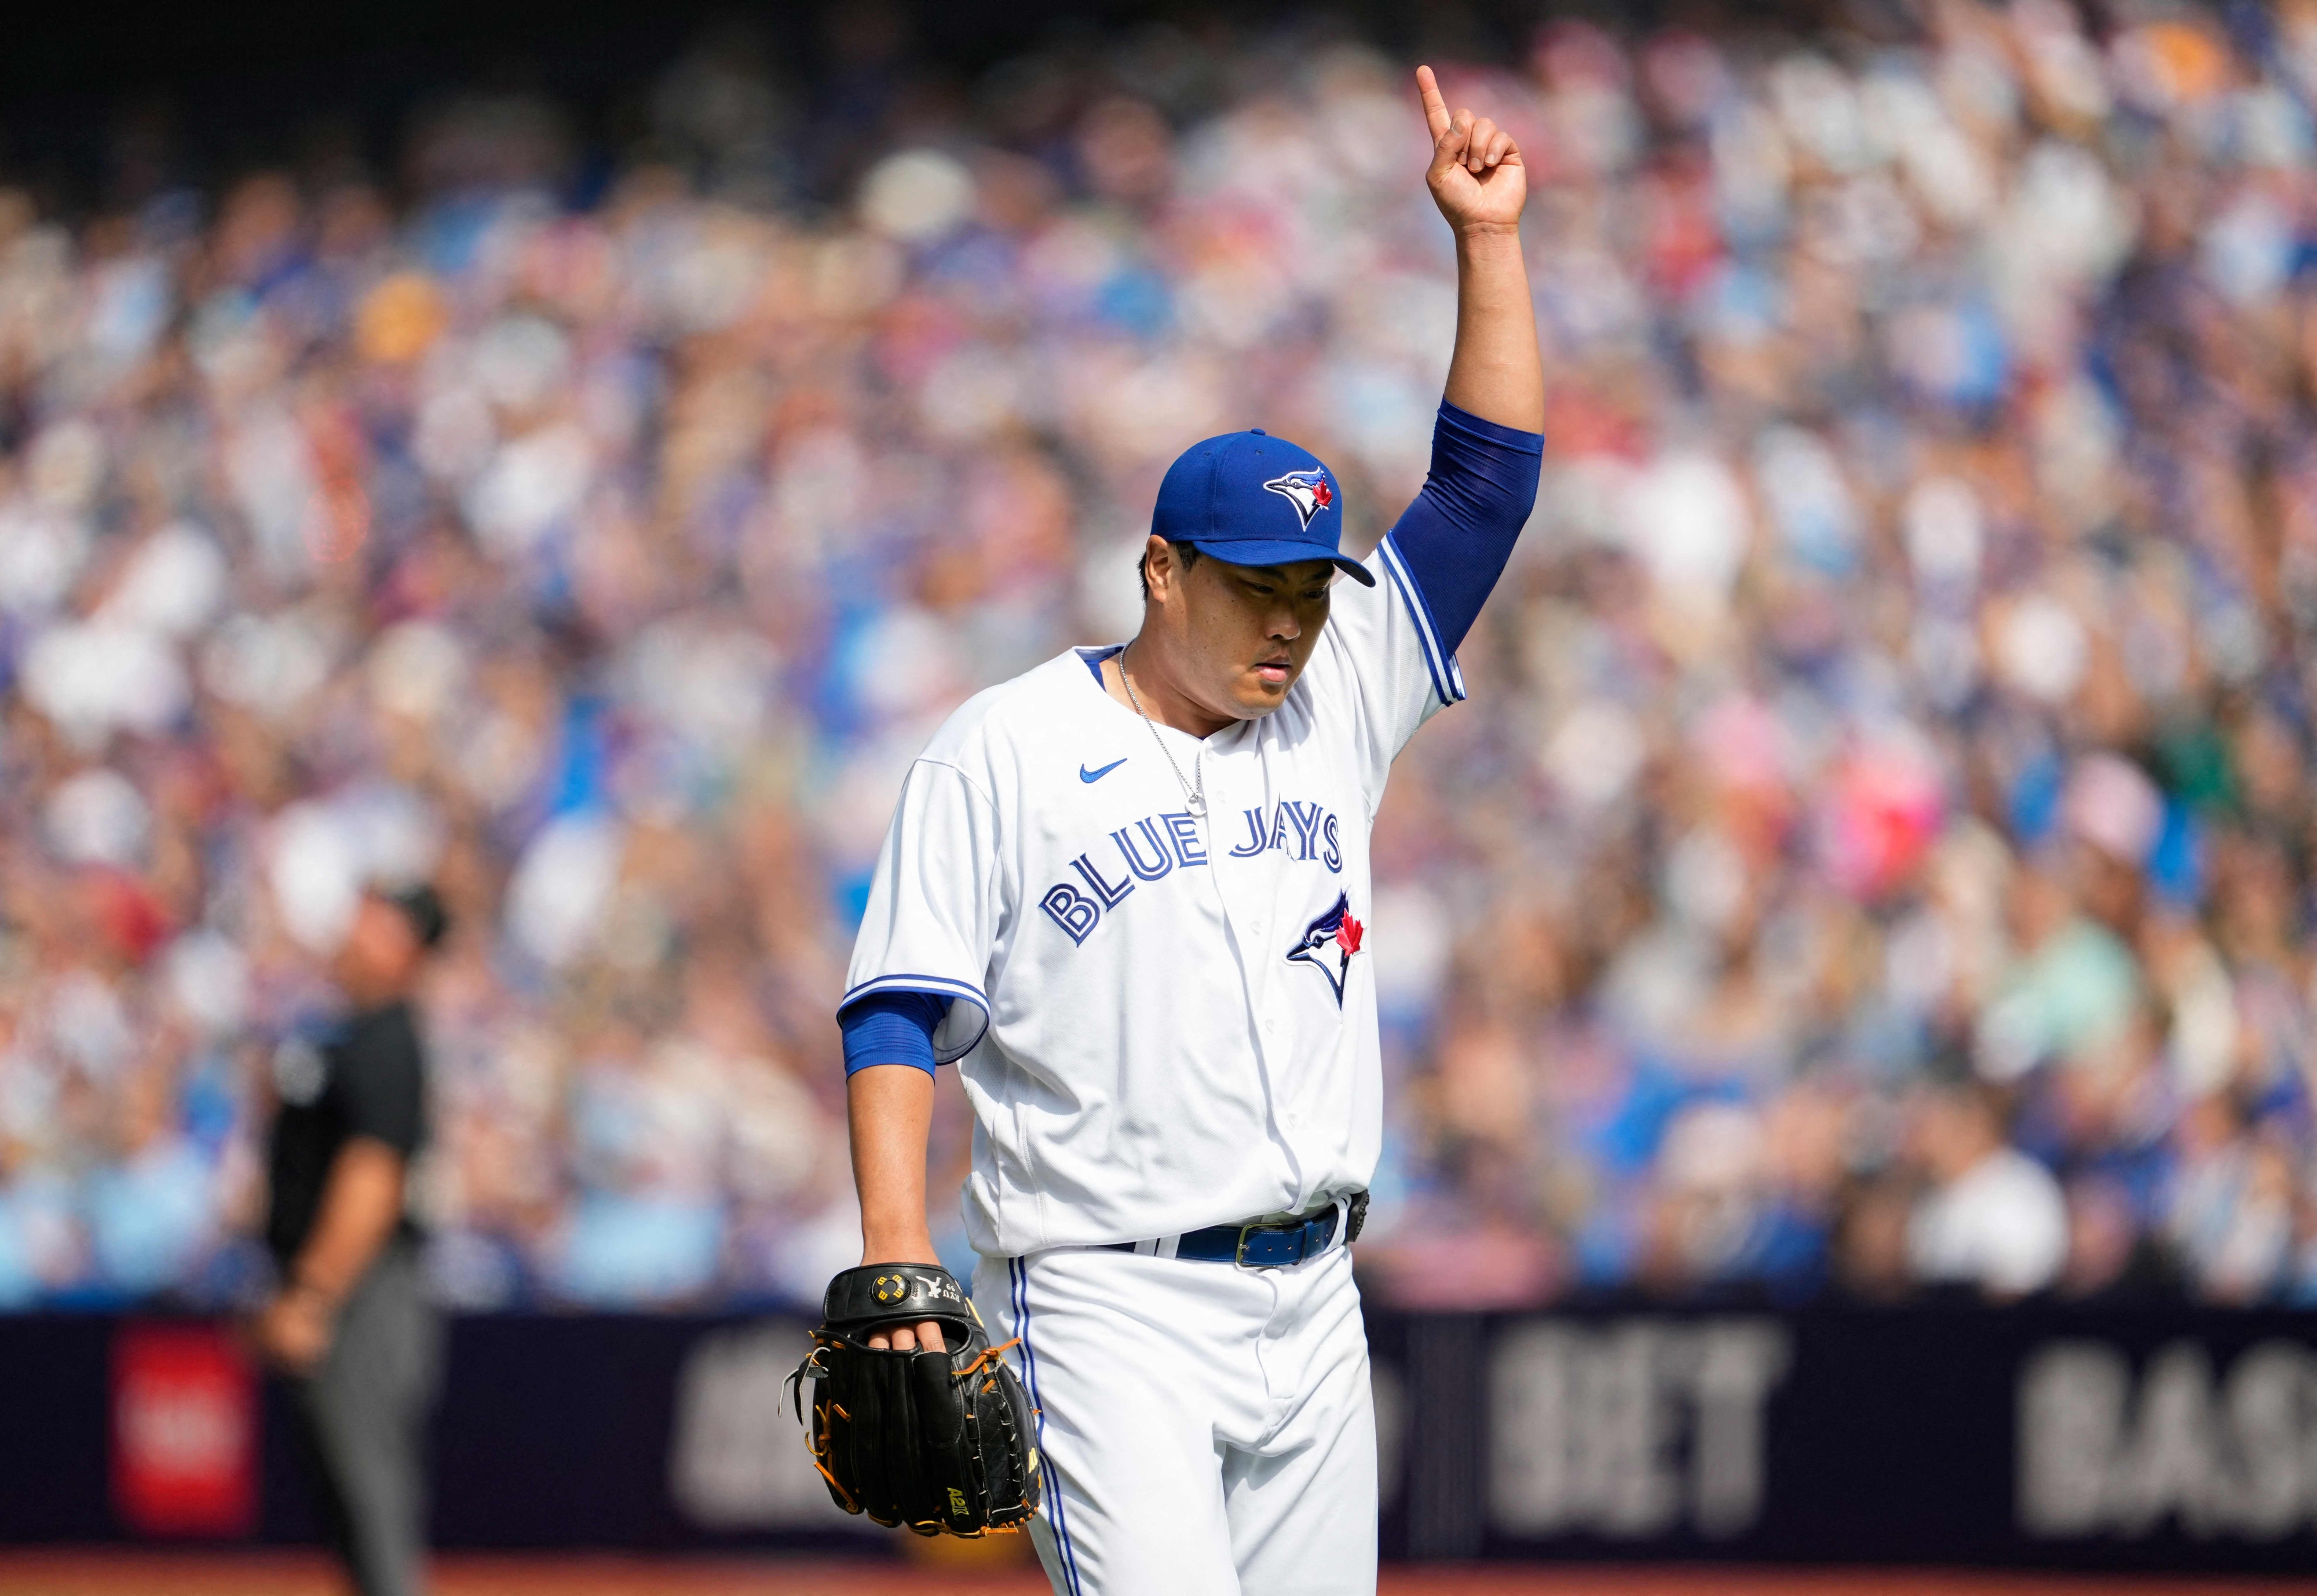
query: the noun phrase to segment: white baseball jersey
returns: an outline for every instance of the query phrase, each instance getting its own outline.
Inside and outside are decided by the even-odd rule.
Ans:
[[[849,973],[846,1003],[879,991],[923,990],[952,1000],[935,1039],[937,1058],[956,1063],[978,1121],[965,1206],[971,1244],[989,1257],[1163,1236],[1260,1215],[1305,1210],[1371,1180],[1381,1142],[1381,1066],[1368,938],[1370,829],[1391,760],[1424,720],[1464,690],[1390,537],[1366,562],[1378,585],[1335,584],[1330,618],[1307,667],[1279,709],[1200,740],[1186,734],[1150,724],[1107,695],[1096,671],[1112,650],[1075,650],[974,697],[950,717],[911,768],[881,856]],[[1193,814],[1185,786],[1203,777],[1205,816]]]

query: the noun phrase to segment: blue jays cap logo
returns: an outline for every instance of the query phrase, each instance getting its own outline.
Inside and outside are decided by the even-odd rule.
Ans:
[[[1262,483],[1264,489],[1285,498],[1294,506],[1302,527],[1307,529],[1318,513],[1332,505],[1335,496],[1332,485],[1323,470],[1301,470],[1288,472]]]
[[[1305,963],[1326,977],[1340,1009],[1351,957],[1360,951],[1365,931],[1363,924],[1350,914],[1347,894],[1340,892],[1332,907],[1308,924],[1300,941],[1285,955],[1289,962]]]

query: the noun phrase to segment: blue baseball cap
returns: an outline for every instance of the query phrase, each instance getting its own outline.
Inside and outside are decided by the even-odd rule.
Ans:
[[[1342,518],[1339,491],[1332,473],[1316,456],[1290,442],[1252,429],[1206,439],[1190,447],[1170,466],[1158,489],[1151,530],[1170,542],[1185,542],[1230,564],[1266,568],[1324,558],[1362,585],[1373,586],[1375,578],[1360,562],[1339,551]]]

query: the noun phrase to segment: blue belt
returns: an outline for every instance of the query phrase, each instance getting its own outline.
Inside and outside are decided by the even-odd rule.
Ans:
[[[1176,1237],[1173,1257],[1201,1261],[1228,1261],[1249,1268],[1278,1268],[1298,1264],[1324,1251],[1337,1235],[1341,1206],[1333,1205],[1302,1220],[1214,1225]],[[1103,1250],[1141,1252],[1162,1250],[1156,1243],[1129,1242],[1106,1244]]]

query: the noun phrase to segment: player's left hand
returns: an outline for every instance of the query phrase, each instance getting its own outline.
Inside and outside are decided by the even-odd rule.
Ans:
[[[1429,66],[1416,68],[1417,84],[1435,148],[1426,181],[1444,217],[1457,232],[1516,229],[1525,201],[1525,175],[1519,150],[1511,137],[1490,120],[1461,108],[1451,114]]]

